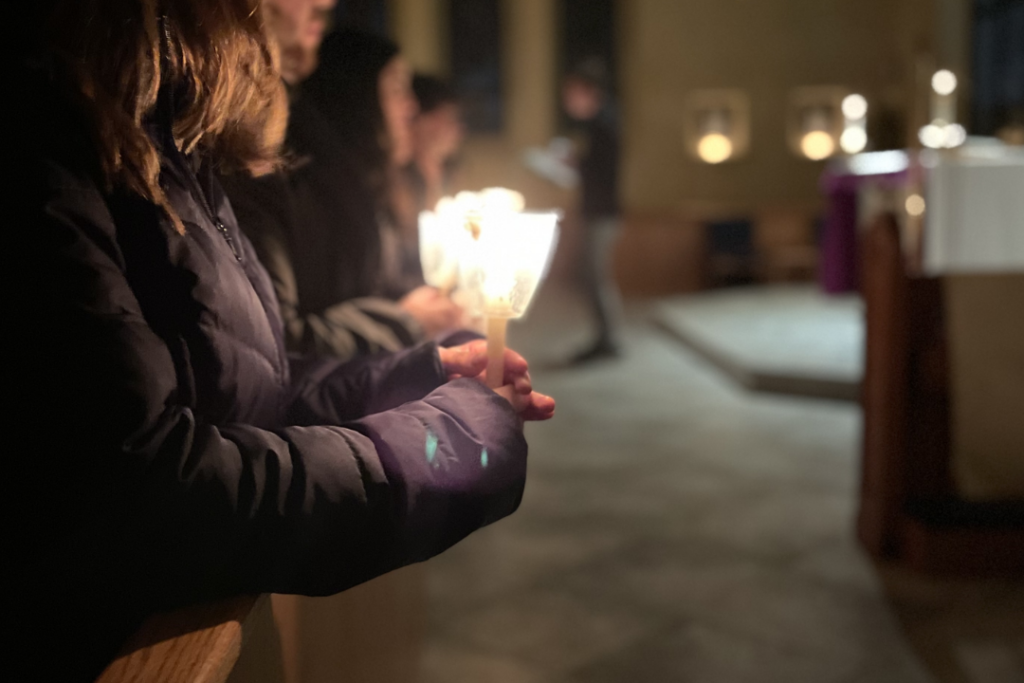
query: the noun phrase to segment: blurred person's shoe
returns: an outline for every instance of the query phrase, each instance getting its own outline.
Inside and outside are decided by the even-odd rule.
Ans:
[[[611,359],[620,357],[622,354],[621,349],[615,344],[609,341],[601,340],[592,346],[587,348],[573,356],[568,363],[571,365],[583,365],[594,361]]]

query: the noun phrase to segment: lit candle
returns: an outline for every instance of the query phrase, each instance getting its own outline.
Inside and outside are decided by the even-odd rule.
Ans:
[[[956,77],[951,71],[943,69],[935,73],[932,78],[932,95],[931,99],[932,119],[945,124],[956,123],[956,91],[958,83]]]
[[[423,211],[419,217],[419,240],[420,260],[425,282],[438,289],[448,297],[458,282],[460,253],[464,250],[468,235],[464,228],[465,216],[463,208],[453,199],[447,197],[440,200],[435,211]]]
[[[518,193],[492,192],[481,200],[479,214],[471,217],[473,233],[460,262],[460,278],[464,287],[475,294],[476,303],[487,318],[488,351],[487,384],[494,388],[503,385],[505,339],[508,320],[521,318],[525,314],[546,271],[556,238],[559,214],[555,212],[530,213],[521,211],[522,201]]]
[[[943,69],[934,73],[931,82],[931,107],[932,121],[919,130],[919,139],[924,146],[934,149],[958,147],[966,142],[967,136],[966,128],[956,122],[956,113],[957,109],[956,94],[958,83],[956,76],[951,71]]]

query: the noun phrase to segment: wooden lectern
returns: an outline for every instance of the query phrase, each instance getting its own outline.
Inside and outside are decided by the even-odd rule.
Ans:
[[[861,500],[857,526],[858,538],[873,556],[893,558],[923,572],[962,574],[1024,574],[1024,500],[972,502],[958,496],[951,470],[950,370],[941,278],[913,277],[907,274],[896,217],[882,213],[865,235],[863,247],[863,288],[866,316],[866,358],[862,397],[864,426]]]

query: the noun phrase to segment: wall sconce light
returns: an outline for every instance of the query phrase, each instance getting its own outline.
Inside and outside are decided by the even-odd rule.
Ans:
[[[955,73],[944,69],[936,72],[931,79],[931,122],[920,129],[918,136],[922,145],[931,149],[954,148],[963,145],[967,138],[966,128],[956,122],[956,94],[958,83]]]
[[[750,108],[749,99],[743,91],[736,89],[694,90],[687,98],[684,122],[684,142],[688,152],[694,159],[704,163],[715,165],[744,157],[749,148],[750,136]]]
[[[841,146],[843,135],[847,128],[847,121],[843,111],[843,104],[848,92],[840,88],[830,87],[795,88],[790,97],[787,138],[792,151],[799,156],[816,161],[824,160],[834,155]],[[855,147],[854,142],[861,142],[857,133],[851,133],[846,137],[851,148]],[[850,103],[851,113],[857,114],[859,102],[855,100]],[[863,103],[863,116],[856,119],[866,118],[866,99]]]

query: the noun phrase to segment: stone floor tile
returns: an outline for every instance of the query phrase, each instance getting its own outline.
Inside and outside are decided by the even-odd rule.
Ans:
[[[453,610],[464,609],[530,584],[550,575],[559,575],[596,557],[613,553],[623,543],[621,536],[603,530],[574,528],[564,525],[557,527],[532,528],[517,519],[484,529],[431,561],[431,570],[428,575],[428,594],[436,611],[446,614]]]
[[[527,426],[531,449],[527,489],[520,511],[427,563],[430,625],[424,669],[426,681],[641,682],[976,683],[975,674],[1005,676],[1008,652],[1024,661],[1024,583],[927,578],[867,560],[854,538],[861,422],[858,407],[851,403],[748,393],[644,321],[650,306],[627,309],[626,356],[584,368],[567,369],[560,362],[585,341],[585,315],[568,292],[548,288],[527,321],[510,328],[511,345],[530,357],[535,385],[559,400],[556,420]]]
[[[841,664],[793,650],[780,649],[760,641],[703,625],[690,624],[594,663],[575,672],[567,679],[573,683],[768,683],[845,683],[853,673]]]
[[[419,679],[414,683],[541,683],[545,680],[544,673],[539,669],[523,661],[512,658],[477,652],[446,642],[432,641],[423,656],[422,667]]]
[[[646,614],[640,609],[628,609],[614,603],[595,599],[584,600],[563,591],[532,590],[506,596],[483,607],[456,616],[438,632],[439,637],[464,644],[482,652],[523,660],[541,668],[560,672],[579,667],[624,648],[664,627],[666,622],[659,614]]]

